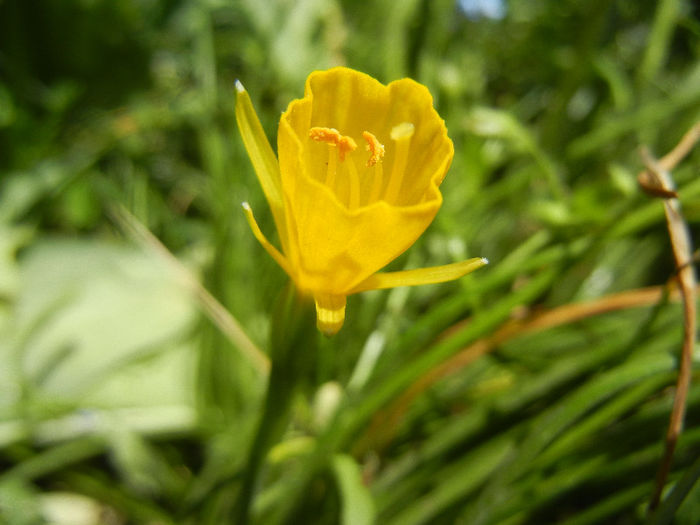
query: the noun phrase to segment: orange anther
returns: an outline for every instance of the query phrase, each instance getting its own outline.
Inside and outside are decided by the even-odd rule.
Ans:
[[[313,140],[321,142],[325,142],[331,145],[338,147],[338,151],[340,160],[344,161],[346,153],[354,151],[357,147],[356,142],[349,136],[341,135],[338,130],[334,128],[318,127],[312,127],[309,131],[309,137]]]
[[[370,156],[367,162],[368,167],[374,166],[377,162],[383,159],[385,152],[385,148],[371,132],[364,131],[362,135],[367,142],[366,150],[370,151]]]

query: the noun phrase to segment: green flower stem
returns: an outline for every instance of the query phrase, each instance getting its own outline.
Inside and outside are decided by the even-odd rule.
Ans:
[[[272,363],[263,412],[248,455],[248,462],[243,474],[242,485],[234,511],[235,523],[244,524],[248,522],[251,502],[255,491],[255,484],[267,453],[274,444],[278,442],[288,424],[290,409],[297,388],[307,381],[315,361],[315,350],[317,337],[314,306],[312,298],[300,295],[291,282],[285,288],[279,298],[272,319],[270,345]]]

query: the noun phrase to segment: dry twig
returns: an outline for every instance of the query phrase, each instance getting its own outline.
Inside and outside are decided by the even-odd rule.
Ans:
[[[695,343],[696,323],[696,281],[692,261],[692,245],[689,231],[681,213],[680,205],[670,172],[688,153],[700,138],[700,122],[686,133],[677,146],[668,154],[658,161],[644,148],[641,153],[647,170],[637,177],[641,186],[648,193],[663,198],[668,229],[678,274],[679,285],[684,306],[684,337],[675,395],[668,429],[666,434],[664,455],[658,470],[654,492],[650,501],[649,510],[653,511],[658,505],[670,471],[674,452],[682,429],[691,377],[692,355]]]

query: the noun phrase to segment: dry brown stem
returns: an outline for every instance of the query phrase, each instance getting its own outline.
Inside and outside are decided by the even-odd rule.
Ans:
[[[646,169],[638,178],[640,184],[647,193],[663,198],[666,220],[677,270],[679,285],[684,307],[684,336],[675,395],[668,429],[666,434],[664,455],[659,467],[654,490],[648,508],[652,512],[658,505],[671,468],[674,452],[682,429],[691,377],[692,354],[695,343],[696,323],[696,282],[693,265],[692,244],[688,228],[682,215],[673,180],[670,172],[691,150],[700,137],[700,122],[689,130],[674,149],[660,160],[654,159],[646,148],[641,153]]]

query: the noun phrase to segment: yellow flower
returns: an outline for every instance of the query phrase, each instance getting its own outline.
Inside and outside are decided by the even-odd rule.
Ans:
[[[450,165],[454,150],[443,121],[432,106],[432,97],[425,87],[410,79],[402,79],[385,86],[368,75],[346,68],[340,67],[312,73],[307,79],[304,98],[292,101],[281,117],[278,132],[278,161],[264,133],[248,95],[241,83],[237,82],[236,118],[243,140],[271,209],[280,239],[281,252],[266,239],[256,223],[249,205],[243,204],[245,213],[256,238],[303,292],[314,296],[318,327],[325,335],[335,334],[343,325],[347,295],[367,290],[441,282],[456,279],[488,263],[484,258],[476,258],[445,266],[386,273],[376,273],[411,246],[432,221],[442,203],[439,187]]]

